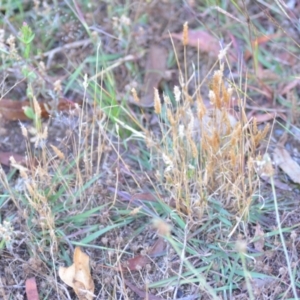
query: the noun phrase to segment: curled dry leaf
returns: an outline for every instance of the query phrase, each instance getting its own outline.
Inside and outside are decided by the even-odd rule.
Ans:
[[[220,46],[218,40],[213,36],[207,32],[203,30],[189,30],[188,33],[188,45],[199,48],[202,51],[210,54],[214,56],[218,56],[220,50]],[[171,36],[176,39],[182,40],[183,34],[181,33],[172,33]]]
[[[94,283],[90,273],[89,256],[83,252],[81,250],[79,247],[76,247],[74,252],[73,263],[70,267],[64,268],[66,267],[59,267],[59,276],[63,282],[72,287],[80,300],[89,300],[93,299],[94,295]]]
[[[159,238],[154,244],[148,253],[148,256],[142,255],[138,255],[128,260],[125,265],[120,269],[123,271],[128,270],[133,271],[137,271],[144,267],[149,263],[151,262],[150,258],[148,257],[156,257],[164,255],[166,246],[166,243],[163,238]]]
[[[294,182],[300,184],[300,167],[291,157],[287,150],[286,150],[282,147],[277,147],[274,151],[273,157],[275,164],[279,166],[291,179]]]
[[[121,269],[126,269],[132,271],[138,271],[140,270],[147,265],[150,261],[149,257],[144,255],[138,255],[134,257],[130,259],[129,259],[125,265],[127,266]]]

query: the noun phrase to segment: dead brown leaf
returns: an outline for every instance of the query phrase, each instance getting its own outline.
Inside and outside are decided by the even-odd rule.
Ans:
[[[122,269],[133,271],[138,271],[140,270],[147,265],[150,261],[149,257],[144,255],[138,255],[128,260],[125,265]]]
[[[262,114],[256,114],[255,111],[251,111],[248,115],[247,113],[248,120],[249,119],[252,117],[254,117],[255,118],[257,123],[263,123],[268,121],[273,120],[278,117],[283,118],[281,119],[286,120],[286,116],[283,113],[279,112],[269,112]]]
[[[59,276],[63,282],[72,287],[80,300],[92,300],[94,296],[94,283],[90,273],[89,256],[83,252],[81,250],[79,247],[76,247],[74,252],[73,263],[70,267],[64,268],[66,267],[59,267]]]
[[[300,79],[296,78],[298,79],[295,79],[288,84],[283,88],[281,90],[280,95],[284,95],[288,93],[289,91],[293,89],[297,86],[300,85]]]
[[[157,200],[157,199],[153,193],[148,192],[145,192],[141,193],[137,193],[132,195],[130,201],[138,200],[145,201],[149,201],[156,202]]]
[[[10,157],[14,157],[15,161],[19,164],[23,166],[27,165],[27,162],[25,156],[20,155],[12,152],[1,152],[0,150],[0,164],[7,166],[11,166]]]
[[[276,74],[276,73],[269,69],[265,69],[259,66],[257,70],[256,75],[257,76],[259,81],[279,81],[281,79],[280,75]]]
[[[125,280],[125,284],[134,292],[140,297],[144,299],[153,300],[163,300],[162,298],[151,294],[138,288],[130,282],[127,280]]]
[[[293,182],[300,184],[300,166],[293,160],[288,152],[285,148],[281,147],[277,147],[274,151],[273,156],[274,161],[276,165],[277,165],[290,177]]]
[[[260,94],[265,96],[270,103],[273,98],[274,94],[274,91],[267,85],[261,81],[257,78],[257,82],[260,87],[259,88],[255,86],[251,85],[248,85],[248,88],[252,90],[256,91]]]
[[[34,277],[27,279],[25,284],[26,294],[28,300],[39,300],[39,297],[37,287],[36,281]]]
[[[167,57],[168,53],[164,47],[155,44],[151,46],[148,55],[145,72],[143,95],[141,98],[139,103],[135,103],[143,107],[152,107],[154,103],[154,88],[158,88],[161,81],[165,77]]]
[[[280,60],[282,64],[285,64],[290,66],[294,66],[299,61],[299,57],[295,54],[290,52],[284,51],[278,55],[278,59]]]
[[[144,267],[149,263],[151,262],[150,258],[148,257],[153,257],[162,256],[164,253],[166,247],[166,243],[163,238],[159,238],[153,245],[151,249],[149,250],[148,255],[149,256],[142,255],[138,255],[128,260],[122,268],[121,266],[121,270],[124,271],[126,270],[135,271],[139,270]]]
[[[287,184],[280,181],[280,180],[275,179],[273,180],[274,182],[274,186],[279,189],[287,191],[292,191],[292,188]],[[260,175],[260,177],[261,179],[269,184],[271,184],[271,182],[270,177],[262,175]]]
[[[30,102],[28,101],[16,101],[8,99],[3,99],[1,100],[0,101],[0,114],[7,120],[14,121],[19,120],[23,121],[28,119],[24,112],[23,107],[30,106]],[[61,99],[60,99],[56,109],[59,111],[65,111],[74,108],[74,104],[73,102],[63,98]],[[47,105],[51,111],[54,107],[51,104],[39,103],[41,108],[41,114],[43,118],[47,118],[49,117],[49,113],[46,107]]]
[[[205,52],[214,56],[218,56],[220,50],[220,46],[218,41],[214,36],[207,32],[199,29],[200,30],[189,30],[188,33],[188,45],[199,48],[201,52],[202,51]],[[172,37],[176,39],[182,40],[183,33],[172,33],[171,36]]]

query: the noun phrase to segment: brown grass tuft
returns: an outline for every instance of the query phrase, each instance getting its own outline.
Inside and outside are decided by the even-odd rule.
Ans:
[[[247,163],[255,158],[259,143],[265,138],[269,130],[268,126],[259,132],[256,121],[248,122],[243,106],[240,105],[241,116],[239,120],[231,114],[230,104],[233,91],[232,87],[227,87],[223,79],[223,65],[214,73],[208,96],[212,107],[206,108],[200,94],[190,95],[188,86],[184,85],[180,91],[174,89],[174,96],[177,104],[180,94],[183,102],[171,109],[169,105],[166,110],[166,119],[169,124],[160,124],[165,130],[165,136],[160,144],[156,144],[157,149],[164,153],[165,174],[165,188],[176,198],[176,209],[183,214],[193,215],[195,202],[190,200],[196,195],[201,195],[201,201],[197,203],[197,211],[199,211],[199,203],[206,205],[205,199],[214,196],[228,209],[240,216],[246,216],[250,205],[249,200],[256,190],[258,180],[253,164]],[[155,110],[157,113],[162,111],[157,90]]]

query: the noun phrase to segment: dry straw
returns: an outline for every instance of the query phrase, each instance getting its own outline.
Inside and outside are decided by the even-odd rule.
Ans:
[[[247,216],[252,196],[256,191],[258,180],[254,167],[250,162],[255,160],[259,145],[266,136],[269,130],[267,125],[262,131],[258,130],[256,119],[248,121],[244,110],[244,106],[240,105],[240,117],[238,118],[231,114],[231,102],[235,84],[229,85],[224,83],[224,65],[220,60],[220,68],[214,72],[209,88],[208,97],[212,107],[206,107],[199,92],[200,88],[196,86],[196,93],[190,94],[191,89],[187,83],[192,81],[185,77],[185,83],[181,81],[181,87],[174,87],[175,106],[167,105],[166,110],[162,110],[162,106],[157,89],[155,90],[154,105],[156,114],[167,114],[161,119],[161,126],[163,130],[163,138],[156,143],[156,148],[159,152],[164,153],[165,179],[164,184],[165,188],[172,195],[176,202],[176,209],[183,214],[193,216],[195,212],[203,211],[209,197],[215,197],[228,209],[242,216]],[[183,27],[183,40],[184,50],[188,45],[188,26],[186,22]],[[191,201],[198,197],[200,201]],[[237,88],[235,92],[238,98]],[[169,158],[167,162],[165,157]]]

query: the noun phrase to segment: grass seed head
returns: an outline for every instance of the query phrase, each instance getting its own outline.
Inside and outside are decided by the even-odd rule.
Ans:
[[[171,109],[167,108],[167,117],[169,122],[172,127],[174,127],[176,123],[172,113]]]
[[[183,26],[183,35],[182,40],[183,46],[187,46],[189,41],[188,38],[188,22],[185,22]]]
[[[171,101],[168,95],[163,94],[164,104],[165,102],[166,106],[170,106],[171,105]]]
[[[203,100],[201,96],[199,95],[198,94],[196,99],[197,105],[197,113],[199,120],[203,120],[202,119],[207,113],[207,109],[203,102]]]
[[[60,151],[56,146],[52,145],[50,145],[53,150],[57,156],[60,160],[64,160],[65,158],[64,154],[62,154],[64,153]]]
[[[190,135],[186,136],[188,137],[188,141],[190,145],[191,149],[192,155],[193,158],[197,158],[198,156],[198,152],[196,144],[193,139],[192,139]]]
[[[62,90],[61,80],[57,80],[55,81],[53,87],[54,85],[54,91],[58,94],[59,94],[63,91]]]
[[[35,114],[38,119],[42,118],[41,117],[41,112],[42,114],[41,108],[35,96],[33,98],[33,105]]]
[[[157,230],[159,235],[167,237],[170,236],[171,230],[171,226],[163,220],[161,219],[154,219],[153,221],[153,225]]]
[[[210,90],[209,93],[209,97],[210,103],[212,106],[216,106],[216,95],[214,91],[212,90]]]
[[[181,97],[181,92],[178,86],[174,86],[174,93],[175,101],[178,102],[180,101]]]
[[[154,110],[156,114],[160,114],[161,112],[161,101],[159,95],[158,89],[154,88]]]
[[[228,51],[231,45],[231,43],[227,45],[226,46],[224,49],[221,49],[218,55],[219,62],[220,61],[222,61],[227,54]]]
[[[20,124],[22,135],[26,138],[28,138],[28,132],[25,126],[20,122]]]
[[[6,41],[9,46],[9,57],[13,60],[21,60],[21,57],[20,57],[16,48],[15,37],[12,35],[10,35],[8,39]]]
[[[137,93],[136,89],[133,87],[131,90],[132,95],[135,102],[138,103],[140,102],[140,100]]]

